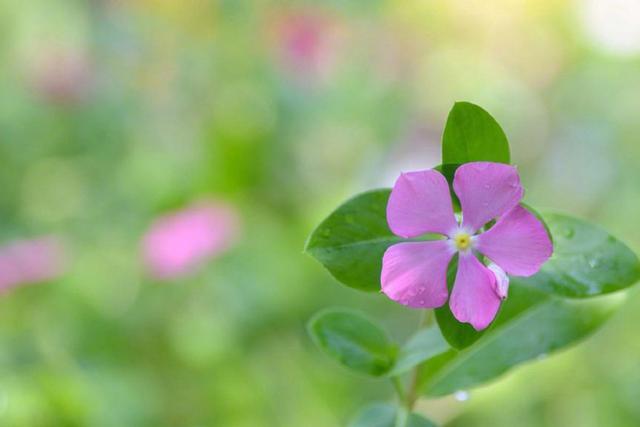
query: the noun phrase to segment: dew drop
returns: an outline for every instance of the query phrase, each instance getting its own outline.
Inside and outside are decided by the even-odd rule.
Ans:
[[[537,356],[536,360],[540,361],[545,359],[549,356],[548,355],[547,353],[542,353]]]
[[[572,238],[574,234],[574,230],[572,228],[568,227],[567,227],[563,229],[562,233],[564,237],[568,238]]]
[[[600,263],[600,261],[596,258],[592,258],[588,260],[588,263],[591,268],[596,268]]]
[[[461,402],[468,401],[470,397],[470,395],[468,391],[464,391],[462,390],[454,393],[454,397],[456,400]]]

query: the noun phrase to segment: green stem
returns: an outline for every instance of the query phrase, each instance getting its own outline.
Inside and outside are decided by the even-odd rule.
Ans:
[[[408,422],[409,416],[413,409],[418,398],[418,392],[417,388],[418,384],[418,367],[415,367],[411,372],[408,386],[406,392],[403,386],[401,379],[397,376],[390,378],[393,384],[400,402],[395,423],[395,427],[406,427]],[[418,327],[419,330],[426,328],[432,324],[434,316],[432,310],[422,310]]]
[[[391,379],[399,400],[403,406],[406,401],[406,397],[404,389],[404,386],[399,376],[393,376],[395,377],[391,377]]]
[[[410,413],[411,411],[407,408],[406,407],[401,405],[398,408],[397,414],[395,422],[394,427],[407,427]]]

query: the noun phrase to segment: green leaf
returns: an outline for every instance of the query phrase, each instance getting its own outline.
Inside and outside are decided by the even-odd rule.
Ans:
[[[374,403],[363,408],[349,424],[348,427],[394,427],[396,418],[397,408],[391,404],[385,403]],[[409,416],[406,427],[437,427],[434,423],[418,414],[412,412]]]
[[[546,223],[554,239],[554,254],[537,275],[527,278],[513,278],[512,282],[540,289],[556,295],[573,298],[590,297],[614,292],[630,286],[640,280],[640,262],[634,252],[621,242],[600,228],[578,219],[558,214],[545,214]]]
[[[604,323],[619,304],[623,298],[621,294],[585,300],[570,300],[553,296],[538,290],[515,285],[511,287],[509,297],[503,305],[496,320],[474,344],[460,351],[453,349],[422,364],[419,369],[419,385],[424,394],[435,396],[445,395],[480,384],[495,378],[517,365],[566,347],[579,341],[593,332]]]
[[[442,335],[438,327],[430,327],[419,331],[401,348],[396,361],[392,369],[387,375],[394,376],[402,374],[410,370],[414,367],[427,360],[447,351],[450,347]]]
[[[390,341],[385,333],[381,328],[366,317],[357,312],[345,309],[326,309],[315,315],[308,324],[308,331],[315,343],[320,349],[343,365],[355,371],[374,376],[380,376],[389,371],[394,362],[397,351],[396,345]]]
[[[389,246],[402,240],[389,231],[386,219],[386,206],[390,193],[390,189],[381,189],[360,194],[344,203],[320,224],[312,233],[308,240],[305,251],[322,263],[337,280],[350,287],[367,291],[380,291],[380,277],[383,254]]]
[[[460,164],[477,161],[489,161],[509,164],[510,160],[509,145],[506,135],[493,117],[479,106],[466,102],[456,102],[449,114],[443,135],[442,152],[442,159],[444,164]]]

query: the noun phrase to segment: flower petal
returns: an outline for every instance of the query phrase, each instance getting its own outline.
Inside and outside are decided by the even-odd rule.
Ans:
[[[443,240],[435,241],[413,242],[399,243],[388,248],[384,255],[381,275],[382,291],[391,299],[403,305],[416,308],[432,308],[444,305],[448,296],[446,277],[448,265],[455,252],[447,241]]]
[[[492,272],[480,262],[472,252],[461,252],[459,257],[457,273],[449,304],[454,317],[460,322],[469,323],[477,330],[483,330],[493,321],[500,306],[501,300],[494,288],[496,278]]]
[[[541,267],[550,257],[553,251],[553,245],[543,224],[537,217],[519,204],[507,214],[497,221],[495,225],[485,232],[476,237],[476,249],[493,261],[509,274],[519,276],[530,276],[538,272]]]
[[[487,162],[472,162],[460,166],[456,171],[453,184],[455,192],[460,200],[463,214],[463,228],[467,228],[473,233],[493,219],[504,214],[519,203],[523,196],[524,191],[520,183],[518,173],[515,167],[506,164]]]
[[[509,282],[510,282],[509,278],[504,270],[494,263],[490,263],[487,267],[495,276],[494,290],[499,297],[504,300],[508,294]]]
[[[387,207],[387,220],[390,228],[394,234],[407,238],[415,237],[428,233],[450,234],[457,226],[448,185],[444,176],[434,169],[406,173],[402,173],[397,180],[391,193]]]

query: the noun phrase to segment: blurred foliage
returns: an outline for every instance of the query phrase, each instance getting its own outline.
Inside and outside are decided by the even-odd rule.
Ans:
[[[362,403],[391,397],[390,386],[345,373],[316,351],[305,334],[305,321],[319,308],[330,304],[367,309],[400,339],[414,331],[417,315],[377,296],[344,289],[302,252],[305,236],[340,201],[353,192],[391,184],[400,170],[436,166],[443,120],[454,101],[465,99],[487,107],[506,129],[532,205],[577,213],[601,224],[636,249],[640,249],[640,144],[636,143],[640,130],[640,44],[636,39],[640,13],[631,0],[616,0],[630,12],[607,19],[607,0],[555,1],[336,1],[206,0],[179,2],[171,0],[1,1],[0,7],[0,236],[4,242],[51,233],[61,237],[69,248],[68,272],[50,283],[11,289],[0,298],[0,426],[343,426]],[[640,424],[640,346],[635,325],[640,324],[640,296],[634,291],[625,309],[588,343],[542,363],[519,369],[505,380],[473,393],[469,402],[425,401],[419,407],[428,417],[451,426],[634,426]],[[244,229],[235,247],[187,277],[164,283],[149,279],[141,266],[140,242],[154,218],[206,196],[236,205]],[[618,18],[618,26],[601,26]]]

